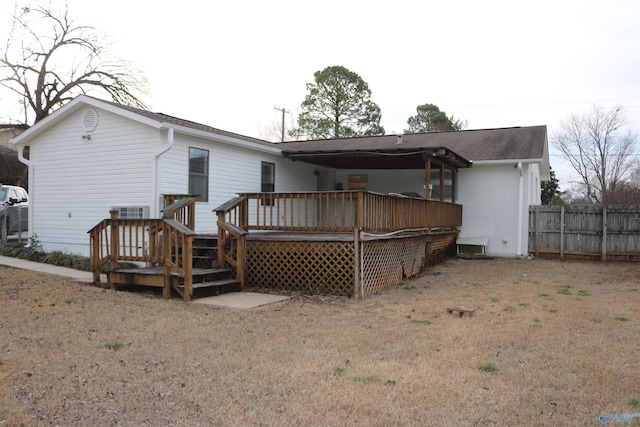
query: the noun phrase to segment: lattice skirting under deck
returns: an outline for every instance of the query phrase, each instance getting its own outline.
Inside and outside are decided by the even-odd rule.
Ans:
[[[353,241],[330,242],[275,241],[247,241],[247,283],[252,286],[283,290],[302,291],[348,296],[356,296],[370,295],[399,284],[406,278],[412,277],[420,273],[426,267],[442,260],[446,255],[446,249],[455,240],[456,232],[384,240],[369,240],[360,242],[359,295],[354,295],[354,267],[355,255]]]
[[[311,291],[315,293],[322,293],[347,296],[353,296],[354,280],[354,247],[353,242],[300,242],[247,241],[247,281],[249,285],[274,289],[297,291]]]

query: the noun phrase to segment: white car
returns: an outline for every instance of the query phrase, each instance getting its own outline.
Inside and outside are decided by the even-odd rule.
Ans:
[[[4,234],[5,230],[9,234],[23,231],[27,231],[28,225],[28,193],[24,188],[16,186],[4,185],[0,184],[0,236]]]

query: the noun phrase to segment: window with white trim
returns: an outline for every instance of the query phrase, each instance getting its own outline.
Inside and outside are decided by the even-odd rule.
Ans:
[[[124,206],[122,207],[115,207],[111,210],[116,210],[118,213],[118,219],[144,219],[149,217],[149,206]]]
[[[261,192],[275,192],[275,164],[273,163],[263,161],[261,164]]]
[[[191,147],[189,149],[189,194],[198,195],[198,202],[208,202],[209,170],[209,150]]]

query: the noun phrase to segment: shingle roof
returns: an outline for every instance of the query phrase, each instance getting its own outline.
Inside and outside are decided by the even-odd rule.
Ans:
[[[156,121],[183,127],[204,132],[225,136],[250,142],[258,144],[277,148],[276,144],[263,140],[223,130],[206,125],[172,116],[158,112],[153,112],[142,109],[96,98],[99,102],[103,102],[129,111],[151,119]]]
[[[445,147],[465,158],[474,161],[490,160],[529,159],[543,159],[547,138],[546,126],[538,126],[505,128],[427,133],[362,137],[328,140],[298,141],[278,144],[285,154],[289,153],[310,152],[333,152],[363,150],[406,150],[430,147]]]

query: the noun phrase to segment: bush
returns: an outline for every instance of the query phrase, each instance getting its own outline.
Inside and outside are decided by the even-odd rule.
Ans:
[[[29,240],[28,245],[24,246],[12,242],[7,244],[0,248],[0,255],[59,266],[71,268],[83,271],[91,271],[89,258],[81,255],[65,253],[61,251],[45,252],[42,250],[42,246],[38,241],[36,236],[32,236]],[[118,269],[135,268],[138,266],[133,263],[118,263]],[[103,273],[109,270],[109,264],[104,264],[100,269]]]

